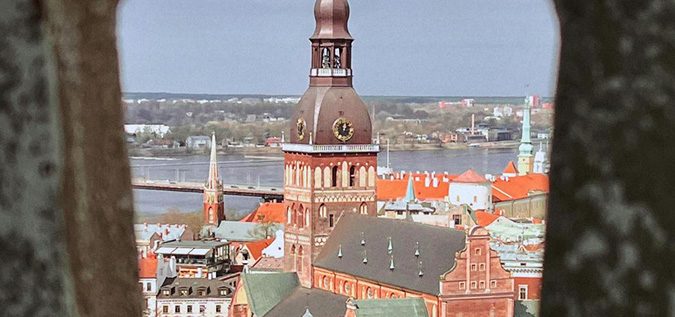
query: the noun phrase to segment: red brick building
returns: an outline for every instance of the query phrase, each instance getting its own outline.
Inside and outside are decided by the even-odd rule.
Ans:
[[[301,285],[309,288],[312,284],[312,263],[321,250],[333,228],[345,212],[376,216],[376,174],[378,145],[373,144],[371,122],[367,108],[352,86],[351,52],[353,39],[347,28],[349,6],[345,0],[318,0],[315,5],[316,29],[311,38],[311,59],[310,84],[300,101],[291,120],[292,124],[288,143],[281,145],[285,155],[284,199],[287,216],[285,236],[285,248],[286,252],[285,271],[297,271]]]
[[[441,316],[513,316],[514,304],[514,280],[509,272],[502,267],[498,253],[490,249],[490,236],[486,229],[476,226],[471,229],[467,238],[466,248],[456,254],[455,259],[456,264],[452,270],[441,277]]]

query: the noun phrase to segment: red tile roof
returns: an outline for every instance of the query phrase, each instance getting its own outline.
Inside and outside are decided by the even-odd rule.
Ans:
[[[449,186],[449,182],[443,182],[444,176],[450,180],[457,176],[451,175],[437,174],[432,178],[429,186],[426,186],[425,179],[427,176],[424,174],[413,174],[413,177],[419,177],[419,180],[414,180],[414,188],[416,198],[421,201],[438,200],[443,200],[448,194]],[[401,199],[405,197],[410,174],[406,174],[402,179],[377,179],[377,199],[381,201]],[[438,180],[437,187],[433,187],[433,180],[434,178]]]
[[[267,239],[248,243],[245,243],[248,249],[250,254],[254,259],[259,259],[262,255],[262,251],[272,243],[275,239],[276,238],[269,238],[271,239]]]
[[[158,259],[153,257],[149,257],[147,258],[139,259],[139,278],[156,278],[156,274]]]
[[[250,222],[254,223],[269,222],[284,223],[286,222],[283,203],[272,203],[266,202],[261,205],[254,211],[239,221],[244,222]]]
[[[516,174],[517,176],[518,172],[517,167],[513,161],[509,161],[509,162],[506,167],[503,171],[502,174]]]
[[[478,225],[485,227],[492,223],[494,221],[499,218],[499,217],[500,216],[489,213],[482,211],[477,211],[475,212],[476,216]]]
[[[477,173],[472,169],[469,169],[469,170],[465,172],[453,180],[453,182],[464,183],[485,183],[489,182],[485,177]]]
[[[528,193],[531,191],[543,191],[547,193],[549,192],[549,180],[547,175],[543,174],[527,174],[527,175],[511,177],[499,177],[492,184],[492,194],[495,201],[507,201],[520,199],[528,197]]]

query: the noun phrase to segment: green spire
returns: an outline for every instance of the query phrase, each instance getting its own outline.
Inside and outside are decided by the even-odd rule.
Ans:
[[[404,198],[405,201],[407,202],[411,202],[416,201],[416,198],[414,190],[413,177],[412,173],[410,174],[409,175],[409,179],[405,197]]]
[[[521,143],[519,147],[519,156],[533,156],[533,146],[531,140],[531,127],[530,112],[531,106],[529,98],[526,98],[525,106],[523,114],[522,130]]]

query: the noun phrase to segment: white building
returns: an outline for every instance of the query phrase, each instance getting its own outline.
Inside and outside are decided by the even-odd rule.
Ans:
[[[186,146],[189,148],[210,148],[211,146],[211,138],[207,136],[189,136],[186,141]]]
[[[137,249],[141,258],[145,258],[156,250],[160,243],[165,242],[179,240],[193,240],[192,231],[187,229],[187,225],[181,224],[150,224],[145,223],[141,224],[134,224],[134,230]],[[188,236],[183,236],[187,232]]]
[[[480,175],[471,169],[470,169],[451,181],[450,185],[447,200],[450,204],[458,206],[463,205],[467,205],[476,210],[489,210],[492,205],[491,183],[485,177]]]
[[[151,133],[158,137],[163,138],[166,134],[170,132],[169,126],[160,124],[124,124],[125,133],[130,134]]]
[[[166,317],[164,316],[181,317],[196,316],[203,317],[224,317],[228,316],[228,312],[231,302],[237,275],[232,278],[224,280],[217,279],[177,278],[170,278],[166,279],[157,296],[157,316]]]

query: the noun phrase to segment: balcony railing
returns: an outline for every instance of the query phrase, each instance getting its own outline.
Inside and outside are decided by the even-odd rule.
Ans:
[[[345,77],[353,75],[351,69],[342,69],[320,68],[312,68],[310,74],[311,76],[326,77],[332,77],[330,76],[339,77]]]
[[[293,152],[312,153],[356,153],[375,152],[379,152],[379,145],[375,144],[337,145],[320,145],[298,144],[285,143],[281,145],[283,151]]]

